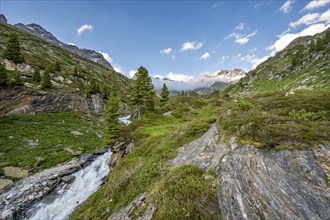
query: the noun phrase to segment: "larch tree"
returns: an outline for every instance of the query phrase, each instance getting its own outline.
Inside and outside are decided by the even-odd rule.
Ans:
[[[141,66],[142,67],[139,67],[137,72],[135,76],[136,76],[136,80],[133,81],[131,88],[130,94],[131,98],[131,102],[135,109],[137,116],[138,119],[140,119],[142,110],[153,110],[155,105],[154,100],[154,94],[155,96],[154,87],[151,78],[148,73],[147,69]]]
[[[169,92],[167,87],[165,83],[164,82],[162,89],[161,94],[160,92],[161,97],[160,102],[163,103],[167,102],[169,99]]]
[[[14,75],[14,81],[12,83],[13,85],[17,85],[19,86],[24,85],[23,81],[22,81],[20,72],[16,69]]]
[[[35,67],[33,76],[32,80],[36,82],[40,82],[41,80],[40,71],[38,67]]]
[[[119,137],[120,133],[120,125],[118,121],[119,113],[119,104],[118,97],[114,95],[110,95],[107,102],[106,107],[105,121],[106,123],[105,128],[104,143],[106,146],[110,146],[114,145],[117,141]]]
[[[13,61],[15,63],[22,63],[24,62],[24,58],[21,52],[20,47],[19,41],[17,35],[13,33],[10,33],[8,39],[8,40],[6,43],[6,48],[3,55],[6,59]]]
[[[43,89],[50,88],[52,85],[51,81],[50,72],[49,68],[45,68],[47,69],[45,70],[43,75],[41,79],[41,89]]]

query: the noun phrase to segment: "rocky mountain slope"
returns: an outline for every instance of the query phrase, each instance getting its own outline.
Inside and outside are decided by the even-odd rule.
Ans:
[[[15,70],[18,70],[24,83],[24,88],[1,88],[0,94],[1,98],[0,103],[0,110],[1,114],[25,113],[26,114],[48,112],[56,112],[74,110],[82,110],[92,112],[97,112],[104,111],[106,98],[111,91],[116,91],[121,94],[123,99],[126,97],[130,80],[126,77],[94,61],[84,58],[33,35],[24,31],[19,30],[0,21],[1,34],[0,32],[0,62],[4,64],[8,72],[9,79],[13,80]],[[19,39],[21,50],[26,62],[21,64],[16,64],[2,57],[7,39],[10,32],[16,33]],[[47,90],[41,90],[39,83],[35,82],[32,78],[35,68],[39,68],[42,75],[47,67],[53,66],[57,62],[60,66],[60,71],[56,71],[52,70],[51,75],[52,88]],[[17,89],[22,92],[18,93],[14,91]]]
[[[31,33],[48,41],[58,46],[68,50],[80,56],[90,60],[94,61],[103,65],[107,67],[111,70],[113,70],[113,68],[109,62],[104,58],[102,54],[93,50],[86,49],[84,48],[80,48],[74,45],[68,44],[66,44],[60,41],[49,32],[39,25],[34,23],[30,24],[25,24],[19,23],[14,25],[16,27],[24,31]]]
[[[298,89],[308,89],[325,90],[330,91],[330,66],[329,62],[330,58],[330,28],[322,33],[312,36],[301,37],[293,41],[284,49],[258,66],[257,68],[249,72],[246,77],[239,80],[239,82],[229,88],[224,92],[234,96],[251,96],[268,92],[281,91],[293,92]]]

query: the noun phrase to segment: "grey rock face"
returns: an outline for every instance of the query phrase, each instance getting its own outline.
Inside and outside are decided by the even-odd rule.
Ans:
[[[7,21],[6,17],[2,14],[0,14],[0,22],[7,23]]]
[[[178,156],[171,161],[173,166],[174,167],[178,167],[187,164],[193,164],[205,170],[208,170],[216,167],[223,156],[231,150],[224,143],[220,141],[220,137],[217,133],[217,129],[215,125],[212,125],[210,129],[200,138],[189,143],[184,145],[178,149]]]
[[[64,95],[53,93],[33,90],[25,87],[11,87],[13,88],[0,89],[0,115],[32,114],[42,113],[57,112],[63,112],[70,111],[79,110],[92,113],[103,111],[105,110],[105,104],[102,105],[101,102],[106,102],[100,97],[96,107],[93,102],[90,98],[77,97],[72,94],[72,96]]]
[[[34,23],[25,25],[21,23],[20,23],[13,25],[18,28],[25,31],[42,38],[58,46],[68,50],[80,56],[90,60],[94,61],[103,65],[107,67],[112,70],[113,70],[113,68],[109,62],[104,58],[102,54],[93,50],[92,50],[81,48],[76,47],[78,46],[66,44],[60,41],[54,36],[49,32],[39,25]]]
[[[208,132],[200,138],[180,148],[178,153],[178,157],[172,161],[172,165],[175,167],[185,164],[194,164],[205,170],[215,168],[219,177],[219,181],[217,185],[217,194],[219,206],[222,214],[222,219],[330,219],[330,189],[327,181],[326,172],[323,168],[329,164],[329,146],[320,147],[314,151],[308,150],[291,152],[289,151],[279,151],[260,149],[248,145],[242,146],[237,145],[234,138],[230,139],[229,147],[216,137],[217,129],[213,125]]]

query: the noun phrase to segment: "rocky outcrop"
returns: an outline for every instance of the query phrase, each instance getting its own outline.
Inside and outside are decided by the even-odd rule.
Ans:
[[[143,193],[139,195],[138,195],[135,200],[134,200],[130,203],[124,208],[119,211],[112,214],[108,219],[109,220],[128,220],[132,219],[131,216],[134,211],[135,210],[140,207],[146,205],[146,199],[147,199],[149,195],[147,193]],[[156,208],[151,202],[148,207],[143,216],[138,218],[138,220],[151,220],[154,212]]]
[[[7,21],[6,17],[2,14],[0,14],[0,22],[7,23]]]
[[[330,219],[330,211],[328,207],[330,203],[330,189],[327,180],[327,174],[330,170],[329,150],[329,146],[321,146],[313,150],[281,151],[258,149],[252,146],[247,145],[241,146],[237,145],[234,138],[231,139],[229,145],[225,144],[217,134],[219,130],[213,125],[208,132],[200,138],[188,144],[181,147],[178,151],[178,157],[171,161],[174,167],[180,166],[184,164],[193,164],[203,169],[207,170],[211,168],[215,169],[219,178],[217,189],[218,204],[222,214],[222,219]]]
[[[100,94],[93,95],[93,98],[85,98],[77,96],[73,94],[71,96],[54,92],[54,93],[43,91],[32,90],[32,89],[21,86],[15,86],[17,87],[0,88],[0,115],[32,114],[42,113],[59,112],[65,112],[70,111],[79,110],[87,112],[94,113],[100,112],[105,110],[105,101],[102,95]]]
[[[134,149],[134,144],[132,141],[126,140],[121,140],[117,142],[112,146],[110,148],[112,152],[111,158],[110,161],[110,167],[115,167],[124,156],[124,155],[129,153],[130,152]]]

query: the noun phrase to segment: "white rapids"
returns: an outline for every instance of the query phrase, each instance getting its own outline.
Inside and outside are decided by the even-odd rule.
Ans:
[[[73,174],[75,178],[73,182],[68,189],[60,190],[57,193],[56,198],[51,203],[47,202],[47,197],[35,206],[32,216],[28,219],[35,220],[45,219],[49,220],[53,219],[60,220],[67,219],[77,206],[87,200],[87,198],[97,191],[97,190],[103,182],[103,178],[107,176],[109,172],[108,160],[110,159],[111,153],[110,151],[98,157],[88,166],[84,168]]]

